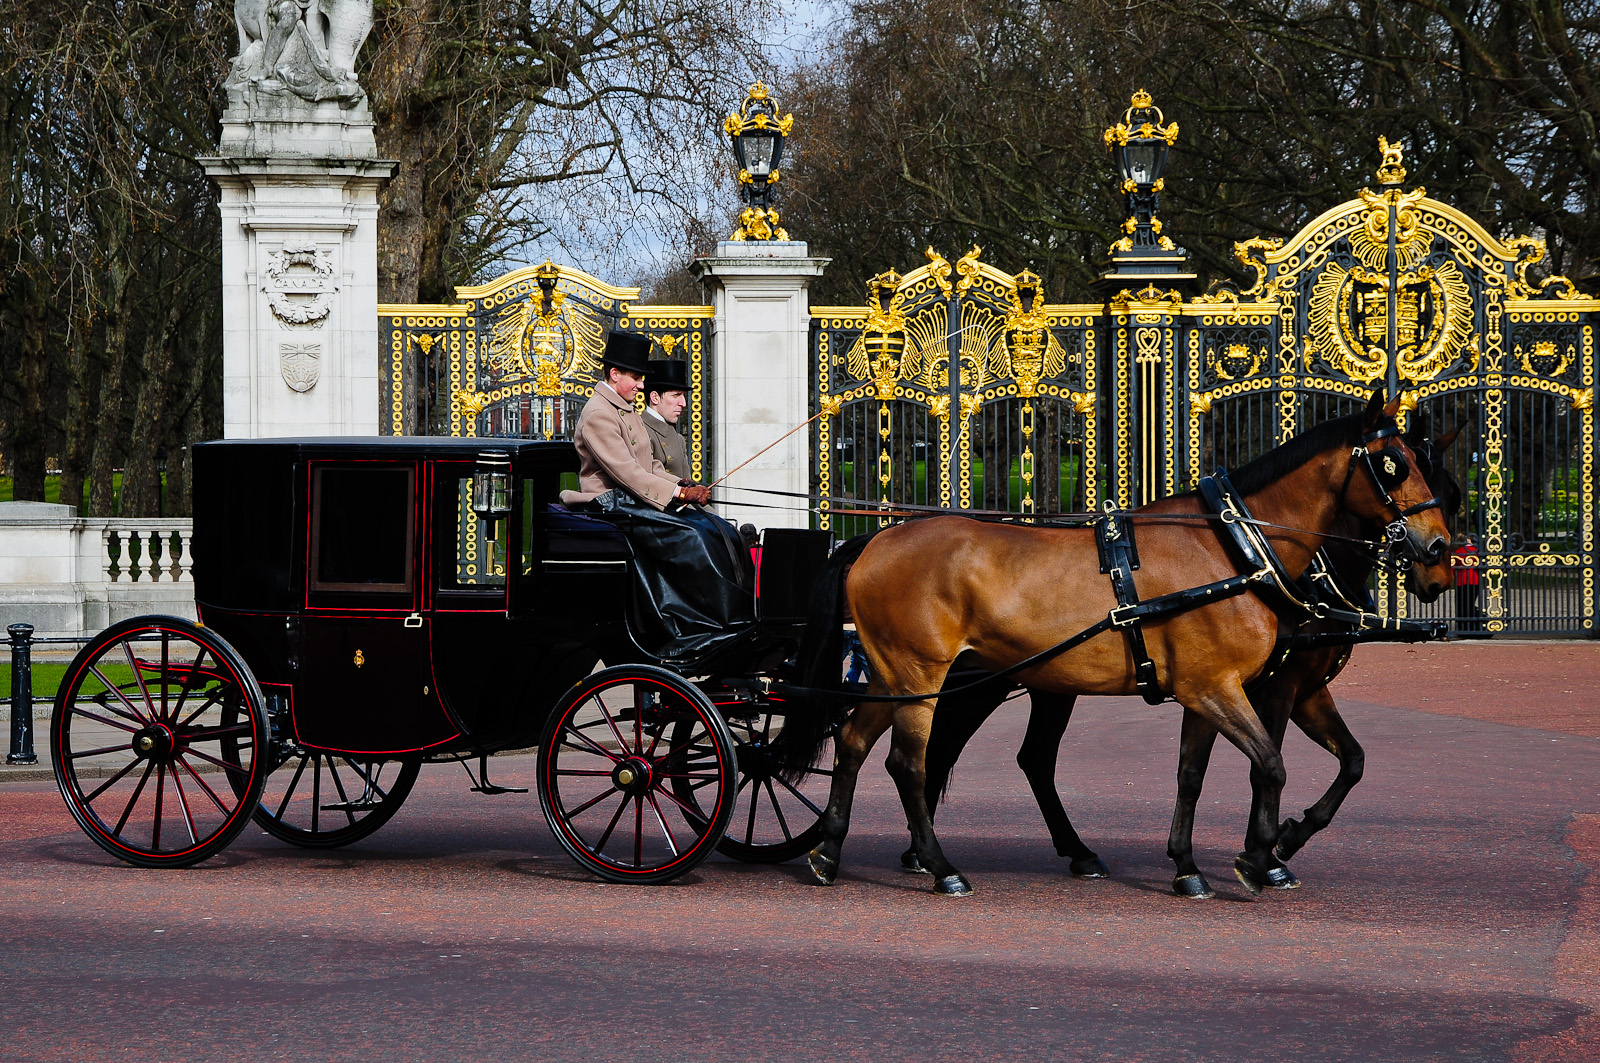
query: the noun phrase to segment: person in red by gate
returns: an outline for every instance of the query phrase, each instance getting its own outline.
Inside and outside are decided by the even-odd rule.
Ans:
[[[1453,550],[1457,622],[1457,632],[1465,637],[1482,637],[1480,597],[1481,573],[1478,567],[1479,551],[1471,535],[1463,535]]]

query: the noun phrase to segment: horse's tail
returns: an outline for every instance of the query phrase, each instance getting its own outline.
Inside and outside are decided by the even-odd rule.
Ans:
[[[849,565],[855,563],[877,530],[846,541],[834,551],[818,577],[813,591],[807,622],[795,660],[794,679],[799,686],[815,690],[837,689],[840,684],[845,643],[843,630],[844,576]],[[830,733],[830,726],[845,702],[824,694],[786,694],[787,712],[783,728],[770,749],[779,764],[781,777],[794,782],[812,770]]]

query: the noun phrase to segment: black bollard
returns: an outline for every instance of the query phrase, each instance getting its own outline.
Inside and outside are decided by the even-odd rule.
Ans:
[[[11,723],[10,750],[6,759],[7,764],[30,765],[39,762],[33,747],[33,699],[31,669],[31,644],[34,627],[26,623],[9,625],[7,630],[11,640]]]

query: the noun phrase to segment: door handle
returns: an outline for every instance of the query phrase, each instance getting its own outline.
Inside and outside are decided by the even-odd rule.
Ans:
[[[423,621],[420,613],[412,613],[404,619],[404,627],[409,629],[422,627]]]

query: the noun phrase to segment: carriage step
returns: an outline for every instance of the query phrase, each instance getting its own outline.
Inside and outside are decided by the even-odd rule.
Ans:
[[[469,788],[469,792],[479,793],[487,795],[501,795],[511,793],[525,793],[529,792],[527,787],[507,787],[494,784],[489,780],[487,765],[487,754],[479,755],[479,769],[475,778],[463,758],[460,762],[467,771],[469,776],[475,784]]]

